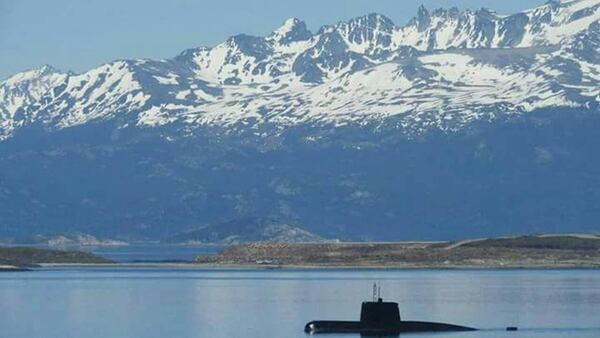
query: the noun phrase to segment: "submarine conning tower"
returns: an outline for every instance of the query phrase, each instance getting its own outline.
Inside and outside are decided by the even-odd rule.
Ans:
[[[400,316],[398,303],[394,302],[383,302],[382,298],[378,298],[378,301],[362,302],[360,319],[360,323],[373,327],[382,326],[391,326],[398,325],[401,319]]]

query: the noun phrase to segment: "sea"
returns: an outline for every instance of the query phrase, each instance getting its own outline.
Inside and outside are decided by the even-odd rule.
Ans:
[[[361,302],[372,298],[372,285],[379,282],[383,300],[399,302],[402,319],[436,321],[477,327],[481,331],[431,334],[402,334],[403,337],[429,338],[461,337],[468,338],[516,337],[523,338],[600,338],[600,270],[429,270],[293,269],[211,269],[124,265],[116,267],[63,267],[41,268],[26,272],[0,272],[0,338],[227,338],[310,337],[302,330],[308,321],[320,319],[355,320],[359,319]],[[328,334],[323,338],[360,337],[355,334]],[[520,329],[515,332],[506,331],[507,326],[515,326]]]

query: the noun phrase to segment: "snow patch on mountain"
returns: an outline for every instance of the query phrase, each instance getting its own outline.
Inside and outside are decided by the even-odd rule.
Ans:
[[[381,125],[392,117],[398,126],[409,132],[421,132],[428,129],[457,130],[475,121],[490,120],[503,115],[520,114],[547,107],[581,107],[585,109],[598,109],[600,73],[600,0],[575,0],[559,2],[552,1],[534,9],[510,15],[500,15],[490,10],[462,11],[455,8],[429,11],[423,6],[407,25],[399,27],[383,15],[374,13],[323,27],[313,34],[302,21],[292,18],[265,37],[239,34],[214,47],[190,49],[170,60],[128,60],[111,62],[81,74],[62,73],[47,66],[14,75],[0,84],[0,139],[7,139],[23,126],[39,124],[50,130],[72,127],[94,121],[117,119],[123,125],[149,128],[174,124],[187,126],[190,130],[202,126],[216,126],[232,129],[279,129],[301,124],[362,125]]]
[[[68,74],[59,71],[45,64],[44,66],[17,74],[9,78],[0,84],[0,140],[7,137],[14,129],[26,124],[28,119],[35,118],[38,105],[43,104],[41,101],[42,97],[54,89],[60,86],[68,78]]]

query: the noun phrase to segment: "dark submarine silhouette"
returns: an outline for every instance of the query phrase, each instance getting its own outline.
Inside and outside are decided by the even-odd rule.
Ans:
[[[377,297],[377,301],[362,302],[360,321],[338,321],[322,320],[312,321],[306,324],[304,329],[306,333],[314,334],[323,333],[359,333],[366,336],[373,335],[387,335],[414,332],[438,332],[461,331],[474,331],[478,329],[469,327],[444,323],[417,321],[407,321],[401,320],[399,310],[398,303],[394,302],[384,302],[381,297]]]

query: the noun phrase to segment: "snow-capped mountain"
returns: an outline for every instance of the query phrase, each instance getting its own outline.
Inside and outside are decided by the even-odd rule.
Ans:
[[[324,27],[313,35],[299,19],[290,19],[266,37],[237,35],[212,48],[191,49],[170,60],[135,60],[111,62],[81,74],[62,73],[47,66],[10,77],[0,85],[0,137],[6,139],[24,126],[40,123],[50,129],[71,127],[92,121],[119,117],[125,126],[147,127],[177,124],[189,127],[208,126],[282,127],[301,124],[381,124],[386,118],[394,117],[400,127],[412,132],[435,128],[452,131],[476,120],[526,112],[545,107],[597,107],[599,100],[598,26],[600,19],[600,0],[575,0],[562,2],[551,1],[541,7],[507,16],[483,9],[476,12],[440,9],[430,12],[421,6],[416,17],[403,27],[398,26],[381,14],[371,14]]]
[[[600,0],[551,1],[538,8],[507,16],[483,9],[475,12],[455,9],[420,10],[408,24],[400,27],[381,14],[370,14],[310,31],[302,21],[292,18],[264,37],[237,35],[214,47],[190,49],[169,60],[116,60],[80,74],[62,72],[47,66],[14,75],[0,84],[0,239],[47,233],[83,232],[102,237],[155,240],[198,229],[256,218],[276,219],[283,224],[293,224],[325,238],[355,239],[445,239],[505,235],[519,233],[599,232],[600,156]]]

